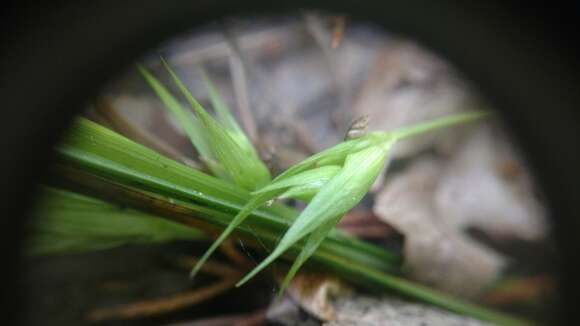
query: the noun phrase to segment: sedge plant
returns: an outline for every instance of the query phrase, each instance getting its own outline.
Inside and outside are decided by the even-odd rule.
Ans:
[[[81,117],[75,123],[68,135],[57,148],[58,160],[55,170],[60,180],[76,189],[81,189],[113,202],[121,203],[125,207],[135,207],[154,214],[163,219],[169,219],[207,231],[224,230],[255,196],[241,187],[170,159],[111,130]],[[350,282],[377,290],[391,291],[427,302],[452,311],[503,325],[527,325],[527,321],[462,300],[399,277],[400,257],[387,249],[349,236],[339,230],[333,229],[311,256],[312,261]],[[252,211],[249,217],[235,227],[236,236],[259,249],[264,245],[270,248],[275,246],[283,233],[296,221],[300,213],[284,205],[275,202],[271,205],[263,205]],[[318,162],[325,162],[326,154],[318,153],[300,168],[294,167],[296,174],[315,169]],[[299,256],[306,246],[303,241],[299,241],[289,249],[289,255],[284,255],[285,259]],[[403,136],[433,128],[429,123],[402,131]],[[338,145],[331,152],[337,155],[348,149],[351,145]],[[435,121],[435,125],[458,123],[452,119]],[[330,167],[330,171],[322,171],[323,179],[335,174]],[[45,215],[41,207],[36,221],[40,221]],[[69,218],[58,220],[63,223],[77,222]],[[289,185],[295,182],[289,177],[285,184]],[[70,232],[58,236],[78,236]],[[341,166],[330,162],[327,166]],[[101,241],[93,236],[90,241]],[[283,187],[283,182],[275,187]],[[107,224],[99,224],[102,229]],[[96,214],[91,218],[100,218]]]
[[[458,114],[441,118],[388,132],[373,132],[347,140],[312,156],[291,167],[270,181],[270,175],[259,159],[254,148],[237,124],[215,88],[204,72],[204,78],[219,121],[213,118],[198,102],[166,61],[162,60],[165,67],[175,84],[189,103],[195,114],[188,115],[177,99],[148,71],[140,66],[141,73],[166,106],[181,122],[185,130],[201,128],[195,132],[188,132],[195,147],[204,155],[200,148],[204,147],[207,155],[206,160],[220,167],[216,175],[252,191],[252,196],[192,269],[190,276],[194,277],[216,249],[256,209],[276,199],[283,198],[295,198],[309,203],[293,222],[270,255],[236,284],[241,286],[300,241],[304,241],[302,250],[294,262],[283,281],[278,293],[282,293],[299,269],[313,254],[344,215],[361,201],[383,168],[395,144],[409,137],[443,128],[479,120],[487,116],[488,112],[480,111]]]
[[[211,115],[193,96],[164,59],[163,64],[180,93],[191,108],[186,107],[150,72],[141,65],[138,69],[169,111],[181,124],[208,170],[218,179],[173,161],[86,119],[79,119],[68,136],[58,148],[59,160],[57,172],[64,180],[114,199],[144,208],[149,207],[163,217],[117,206],[98,199],[55,188],[43,188],[44,201],[39,206],[40,215],[35,221],[36,238],[31,240],[33,253],[73,252],[99,250],[129,243],[151,243],[178,240],[201,240],[207,238],[198,230],[182,224],[209,223],[224,230],[192,269],[192,278],[221,243],[235,231],[248,239],[257,235],[267,244],[275,247],[268,257],[237,284],[242,285],[289,250],[295,258],[279,289],[281,294],[302,265],[311,258],[347,278],[358,283],[393,290],[457,312],[506,325],[528,324],[523,320],[468,303],[396,276],[401,258],[385,249],[345,235],[334,228],[345,213],[359,203],[389,160],[389,155],[398,142],[419,134],[484,119],[489,113],[480,111],[448,116],[387,132],[356,133],[356,138],[343,141],[294,165],[273,179],[206,73],[201,70],[215,115]],[[308,203],[302,213],[272,202],[284,198],[294,198]]]

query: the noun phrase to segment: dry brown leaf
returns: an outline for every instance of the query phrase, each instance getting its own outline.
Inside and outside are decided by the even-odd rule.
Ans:
[[[328,321],[336,319],[336,313],[332,302],[335,298],[349,294],[351,290],[347,285],[343,283],[336,277],[329,274],[321,274],[310,272],[303,272],[297,274],[287,289],[288,294],[305,310],[322,320]]]
[[[410,42],[399,42],[384,48],[378,52],[374,66],[367,81],[363,86],[354,107],[355,115],[359,116],[366,115],[371,116],[369,130],[389,131],[404,126],[463,111],[470,106],[473,99],[464,85],[460,83],[446,64]],[[393,154],[394,158],[408,157],[434,145],[444,152],[448,152],[454,148],[461,133],[464,128],[452,128],[444,131],[422,135],[405,141],[398,145]]]
[[[377,198],[374,209],[375,213],[384,221],[405,235],[404,255],[406,268],[409,276],[415,279],[452,293],[467,296],[473,296],[478,294],[484,286],[493,281],[504,264],[504,259],[492,251],[479,245],[448,225],[444,216],[438,215],[434,208],[433,204],[434,192],[445,162],[435,159],[424,159],[415,163],[404,173],[397,176],[391,180]]]
[[[442,172],[435,193],[435,209],[453,228],[460,229],[468,227],[475,227],[496,238],[516,238],[530,241],[542,239],[547,234],[546,211],[536,194],[530,172],[512,144],[498,126],[486,125],[473,130]]]

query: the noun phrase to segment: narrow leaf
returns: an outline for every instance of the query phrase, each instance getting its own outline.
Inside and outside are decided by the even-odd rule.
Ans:
[[[201,67],[199,67],[201,73],[210,98],[210,101],[219,121],[228,129],[239,133],[245,136],[241,128],[233,116],[230,109],[223,99],[221,95],[212,81],[209,77],[206,71]],[[251,143],[248,140],[247,143]]]
[[[228,225],[225,229],[204,254],[197,262],[190,273],[190,278],[194,278],[207,260],[223,242],[253,211],[269,200],[275,197],[277,193],[274,191],[261,194],[252,198],[239,212]]]
[[[305,171],[314,168],[330,165],[342,166],[347,156],[348,155],[355,152],[383,142],[390,137],[381,132],[373,132],[356,139],[348,140],[340,143],[315,154],[292,166],[276,177],[273,181],[279,181]]]
[[[188,101],[206,129],[213,154],[221,164],[234,182],[246,189],[253,190],[260,188],[270,181],[271,176],[267,168],[257,155],[255,151],[248,152],[247,147],[241,147],[239,144],[239,135],[226,129],[221,125],[210,115],[205,110],[193,96],[169,65],[163,60],[164,65],[170,74],[173,80]]]
[[[334,227],[342,216],[341,214],[335,218],[328,221],[314,230],[308,237],[304,246],[298,257],[296,258],[287,274],[286,275],[280,287],[278,295],[282,295],[286,288],[300,268],[314,253],[318,248]]]
[[[218,90],[203,68],[199,67],[200,71],[209,94],[210,101],[220,123],[228,130],[231,137],[237,142],[240,147],[250,155],[259,159],[256,151],[253,145],[237,122],[228,106],[223,99]]]
[[[151,74],[145,67],[138,65],[138,69],[148,83],[161,100],[167,109],[173,114],[175,118],[180,124],[188,136],[191,142],[199,153],[201,159],[207,166],[213,174],[223,179],[228,180],[229,176],[216,160],[211,149],[211,143],[201,121],[194,115],[183,107],[179,102],[156,77]]]
[[[54,188],[43,188],[38,205],[35,209],[32,228],[33,235],[30,241],[30,252],[35,253],[78,252],[109,248],[132,243],[156,243],[177,240],[197,240],[206,238],[202,232],[187,226],[131,209],[125,209],[98,199]]]

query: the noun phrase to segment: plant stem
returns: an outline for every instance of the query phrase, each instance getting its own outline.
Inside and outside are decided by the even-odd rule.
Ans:
[[[469,123],[483,118],[488,116],[492,113],[485,111],[475,111],[466,113],[443,117],[426,122],[415,124],[411,126],[400,128],[392,132],[387,133],[389,137],[394,137],[399,140],[430,131],[433,131],[454,125]]]

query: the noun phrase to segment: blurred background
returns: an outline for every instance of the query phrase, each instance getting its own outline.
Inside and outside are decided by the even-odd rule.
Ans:
[[[206,108],[210,101],[199,68],[204,67],[274,175],[313,154],[342,141],[352,125],[360,117],[369,116],[368,130],[385,131],[455,113],[490,107],[485,98],[446,61],[403,35],[395,35],[371,25],[357,22],[344,15],[305,12],[296,16],[231,18],[179,36],[143,57],[141,62],[170,84],[158,58],[163,55]],[[482,123],[447,129],[404,141],[396,147],[387,172],[382,173],[363,202],[343,218],[338,227],[355,236],[400,253],[404,257],[403,269],[408,278],[461,297],[542,322],[550,322],[555,290],[553,267],[555,254],[545,204],[529,168],[503,123],[494,117]],[[233,240],[216,258],[214,271],[191,283],[186,276],[195,256],[201,255],[210,243],[202,240],[155,245],[128,245],[88,253],[35,255],[26,258],[35,324],[52,325],[268,325],[352,325],[364,321],[377,326],[388,320],[403,325],[426,321],[430,324],[484,324],[478,321],[392,295],[376,295],[348,285],[330,273],[305,269],[295,278],[283,300],[273,301],[278,275],[272,270],[250,287],[233,288],[241,273],[264,258],[266,254],[246,248],[242,240]],[[87,106],[85,116],[192,168],[204,168],[185,133],[133,66],[129,69]],[[44,213],[41,205],[34,215],[40,220]],[[300,209],[304,204],[287,201]]]

